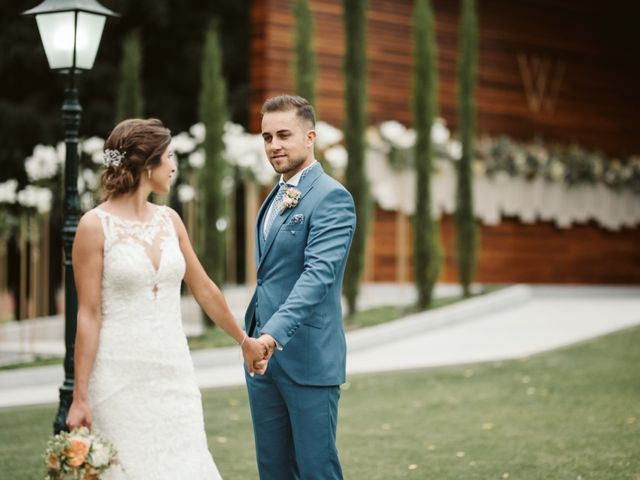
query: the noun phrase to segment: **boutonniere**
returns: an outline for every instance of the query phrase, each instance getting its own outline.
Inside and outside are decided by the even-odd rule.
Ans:
[[[301,195],[300,191],[294,187],[290,187],[285,190],[284,195],[282,200],[283,204],[283,210],[295,207],[298,203]]]

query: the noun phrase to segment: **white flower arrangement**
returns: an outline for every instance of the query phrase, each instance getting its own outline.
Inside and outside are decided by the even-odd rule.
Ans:
[[[17,192],[18,182],[14,179],[10,179],[0,184],[0,204],[14,204],[17,199]]]
[[[335,145],[325,150],[324,155],[325,159],[334,170],[341,171],[345,171],[348,161],[348,153],[345,147],[341,145]]]
[[[187,184],[182,184],[178,186],[178,198],[181,203],[188,203],[195,199],[196,195],[196,191],[191,185]]]
[[[17,193],[17,200],[20,205],[26,208],[35,208],[39,214],[45,214],[50,212],[53,196],[51,191],[47,188],[39,187],[32,185],[27,185],[25,188]]]
[[[203,167],[205,163],[206,159],[205,153],[203,149],[199,149],[189,154],[188,161],[189,165],[195,169],[199,169]]]
[[[201,144],[205,140],[206,136],[206,129],[203,123],[199,122],[200,123],[195,124],[190,127],[189,132],[198,144]]]
[[[315,146],[319,149],[323,150],[335,145],[342,141],[343,137],[343,133],[337,128],[323,121],[318,121],[315,128],[316,134]]]
[[[179,154],[189,153],[196,149],[197,144],[196,140],[187,133],[183,132],[172,138],[171,145],[174,153]]]
[[[94,136],[87,139],[82,142],[82,151],[87,154],[91,156],[97,153],[102,153],[104,146],[105,140],[96,136]]]
[[[40,145],[36,145],[33,150],[32,156],[28,157],[25,161],[25,169],[29,180],[33,182],[41,180],[52,179],[58,172],[60,163],[59,163],[57,153],[55,147]]]

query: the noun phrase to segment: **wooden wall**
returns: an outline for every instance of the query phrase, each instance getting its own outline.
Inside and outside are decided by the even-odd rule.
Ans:
[[[612,0],[605,4],[594,0],[479,0],[479,61],[477,95],[479,133],[504,134],[526,141],[539,135],[550,141],[575,142],[613,154],[640,153],[640,97],[637,93],[640,83],[635,20],[640,12],[639,2]],[[512,219],[498,226],[482,229],[483,240],[478,279],[488,281],[640,283],[640,228],[611,233],[589,224],[562,231],[549,224],[523,225]],[[369,106],[370,124],[395,119],[410,125],[411,21],[412,0],[369,0],[368,26]],[[292,32],[291,0],[254,0],[252,16],[252,130],[259,131],[259,106],[267,96],[292,91]],[[315,19],[317,56],[319,66],[317,111],[322,119],[340,127],[344,118],[342,63],[343,45],[342,0],[310,0]],[[459,4],[457,0],[434,0],[439,58],[439,107],[449,127],[455,131],[457,23]],[[372,269],[376,280],[397,280],[399,253],[390,246],[399,233],[386,227],[383,219],[396,213],[378,211],[374,234],[376,238]],[[546,268],[539,260],[549,253],[549,244],[564,253]],[[444,279],[453,280],[453,260],[449,255]],[[604,268],[595,258],[615,258]],[[446,219],[442,227],[445,240],[448,230]]]
[[[559,229],[550,223],[522,224],[516,219],[504,219],[500,225],[490,227],[480,226],[480,251],[477,280],[481,282],[494,283],[524,282],[529,283],[579,283],[628,284],[640,283],[640,229],[627,230],[621,233],[608,231],[591,224],[574,226],[569,229]],[[368,281],[413,281],[412,232],[410,220],[399,213],[377,209],[371,238],[375,238],[375,242],[370,242],[365,276]],[[453,218],[446,215],[440,222],[442,243],[446,254],[441,280],[447,282],[457,282],[457,268],[454,252],[455,247]]]

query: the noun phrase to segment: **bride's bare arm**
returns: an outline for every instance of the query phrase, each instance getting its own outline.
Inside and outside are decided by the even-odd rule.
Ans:
[[[104,236],[100,220],[95,213],[89,213],[83,217],[79,223],[73,245],[72,256],[73,269],[78,299],[77,329],[75,343],[75,374],[73,402],[67,417],[67,424],[70,429],[83,425],[91,427],[91,413],[88,400],[88,384],[96,353],[101,325],[101,285],[103,265],[103,254]]]
[[[250,372],[259,371],[254,368],[254,363],[264,359],[266,355],[266,350],[263,344],[251,338],[245,339],[245,334],[234,318],[220,289],[209,277],[202,266],[193,249],[184,224],[176,212],[171,209],[171,215],[178,237],[181,250],[185,259],[186,269],[184,280],[189,287],[199,305],[203,308],[212,321],[238,342],[242,347],[244,357]]]

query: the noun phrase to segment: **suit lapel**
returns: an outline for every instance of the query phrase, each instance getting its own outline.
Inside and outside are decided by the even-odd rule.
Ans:
[[[257,269],[259,270],[276,237],[278,232],[282,226],[296,208],[294,207],[285,210],[275,218],[269,230],[267,239],[261,254]],[[316,166],[312,167],[309,171],[301,180],[297,188],[301,193],[298,205],[300,204],[306,195],[313,187],[315,183],[320,177],[324,173],[321,165],[319,164]]]
[[[261,241],[263,235],[261,230],[264,217],[268,211],[268,207],[279,189],[279,183],[277,183],[262,204],[260,208],[256,219],[255,240],[255,250],[256,260],[257,258],[259,263],[262,255],[262,239]]]

